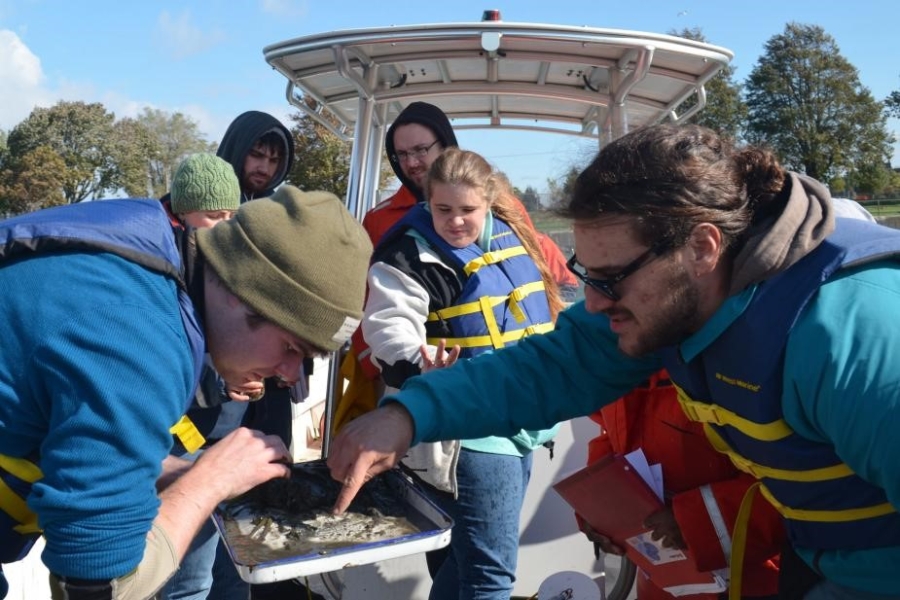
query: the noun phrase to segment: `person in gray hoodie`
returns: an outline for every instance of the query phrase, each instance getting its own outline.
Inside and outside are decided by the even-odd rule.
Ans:
[[[240,182],[243,202],[271,195],[274,190],[285,181],[294,159],[294,146],[292,134],[280,121],[268,113],[252,110],[243,113],[234,119],[226,131],[220,143],[216,154],[231,164]]]

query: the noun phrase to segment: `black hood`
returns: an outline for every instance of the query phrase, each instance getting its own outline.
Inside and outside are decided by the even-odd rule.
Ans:
[[[269,196],[285,179],[294,159],[294,145],[291,133],[279,120],[267,113],[259,111],[247,111],[235,118],[226,131],[218,147],[217,155],[231,164],[240,181],[243,181],[243,166],[247,155],[257,140],[270,131],[278,131],[283,135],[286,147],[285,158],[280,170],[274,176],[269,188],[262,193],[260,197]],[[242,188],[243,201],[250,199],[244,193]]]
[[[423,192],[411,181],[405,177],[395,156],[393,137],[397,126],[414,123],[429,128],[435,135],[443,149],[458,146],[456,137],[449,120],[443,111],[436,106],[423,102],[413,102],[402,111],[388,129],[385,144],[389,161],[395,174],[402,184],[412,191],[420,202],[424,200]]]

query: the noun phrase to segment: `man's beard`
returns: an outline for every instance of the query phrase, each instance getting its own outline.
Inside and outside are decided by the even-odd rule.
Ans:
[[[699,306],[700,302],[699,291],[682,265],[678,265],[667,281],[662,282],[660,297],[663,301],[652,310],[650,320],[645,317],[641,330],[627,349],[622,347],[620,338],[619,349],[628,356],[637,357],[668,347],[679,344],[699,328]]]
[[[258,177],[254,176],[252,177],[248,175],[243,183],[242,189],[251,196],[255,196],[264,192],[268,189],[268,186],[272,179],[266,176]],[[257,183],[257,179],[262,182],[263,183]]]

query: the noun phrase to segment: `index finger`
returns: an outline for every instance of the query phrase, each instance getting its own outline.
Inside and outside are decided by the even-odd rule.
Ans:
[[[368,478],[368,466],[357,460],[352,465],[345,476],[342,483],[342,488],[338,495],[334,506],[332,510],[332,514],[341,514],[347,510],[354,498]]]

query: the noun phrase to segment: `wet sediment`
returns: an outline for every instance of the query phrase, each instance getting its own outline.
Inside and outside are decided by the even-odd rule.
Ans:
[[[249,566],[306,555],[324,555],[339,549],[399,538],[422,531],[424,518],[409,507],[403,500],[400,492],[386,474],[374,478],[366,484],[343,515],[332,515],[331,511],[341,487],[319,462],[308,466],[298,465],[293,468],[291,478],[272,480],[222,505],[219,510],[230,548],[237,563]]]

